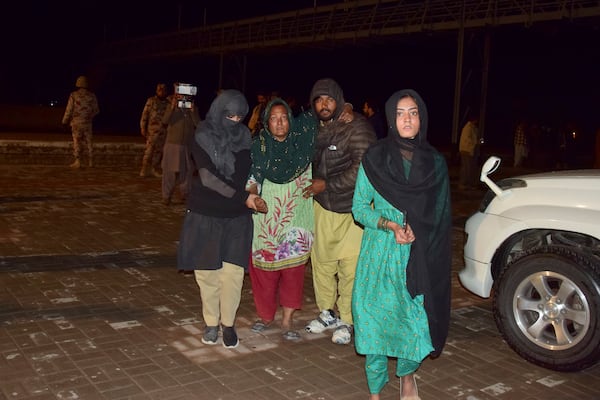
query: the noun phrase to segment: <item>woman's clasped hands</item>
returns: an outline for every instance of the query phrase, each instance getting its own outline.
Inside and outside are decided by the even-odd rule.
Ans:
[[[259,195],[251,193],[250,193],[246,201],[246,203],[247,207],[252,209],[257,212],[262,213],[266,213],[268,212],[268,208],[267,204],[264,199],[262,199]]]
[[[407,244],[411,243],[415,241],[415,236],[411,226],[407,224],[403,226],[390,220],[388,224],[388,229],[392,231],[395,237],[396,243],[401,244]]]

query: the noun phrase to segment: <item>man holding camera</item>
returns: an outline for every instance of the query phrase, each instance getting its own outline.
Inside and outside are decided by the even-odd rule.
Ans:
[[[175,83],[175,92],[161,122],[167,126],[167,135],[163,151],[162,168],[162,190],[163,204],[169,205],[176,186],[179,186],[179,190],[182,200],[186,199],[189,189],[189,178],[193,170],[188,149],[188,145],[194,134],[196,127],[200,121],[200,117],[193,101],[193,97],[196,93],[196,87],[188,84]]]

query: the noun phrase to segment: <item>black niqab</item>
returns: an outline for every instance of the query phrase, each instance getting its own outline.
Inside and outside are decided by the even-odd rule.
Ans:
[[[230,179],[235,169],[235,160],[234,153],[244,150],[250,149],[252,140],[250,131],[243,123],[230,120],[227,116],[239,116],[243,120],[248,113],[249,107],[245,96],[237,90],[223,90],[213,101],[206,116],[206,120],[200,123],[195,134],[195,140],[209,156],[219,172],[225,177]]]

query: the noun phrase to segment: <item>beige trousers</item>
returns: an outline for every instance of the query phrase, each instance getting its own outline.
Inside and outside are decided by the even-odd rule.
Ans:
[[[221,324],[228,327],[234,326],[236,315],[240,302],[242,289],[244,278],[244,268],[230,263],[223,262],[223,268],[216,270],[195,270],[194,273],[196,281],[200,289],[200,293],[202,302],[202,311],[204,320],[207,326],[217,326]]]
[[[314,206],[315,216],[315,239],[312,250],[311,259],[315,299],[319,310],[333,309],[336,304],[341,318],[345,323],[352,324],[351,302],[354,278],[362,239],[363,229],[356,224],[351,213],[339,213],[328,211],[315,202]]]

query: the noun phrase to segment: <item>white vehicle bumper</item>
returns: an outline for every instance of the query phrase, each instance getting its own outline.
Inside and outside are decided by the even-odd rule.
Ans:
[[[481,297],[489,298],[493,282],[490,265],[489,263],[482,263],[472,259],[465,258],[465,266],[458,274],[461,284],[468,290]]]
[[[465,232],[467,235],[467,241],[464,248],[464,258],[465,266],[463,270],[459,272],[459,279],[462,285],[468,290],[481,297],[488,298],[492,289],[493,281],[491,270],[491,263],[493,255],[504,239],[514,232],[516,227],[515,220],[502,217],[496,215],[486,214],[478,212],[470,217],[467,221],[465,227]]]

